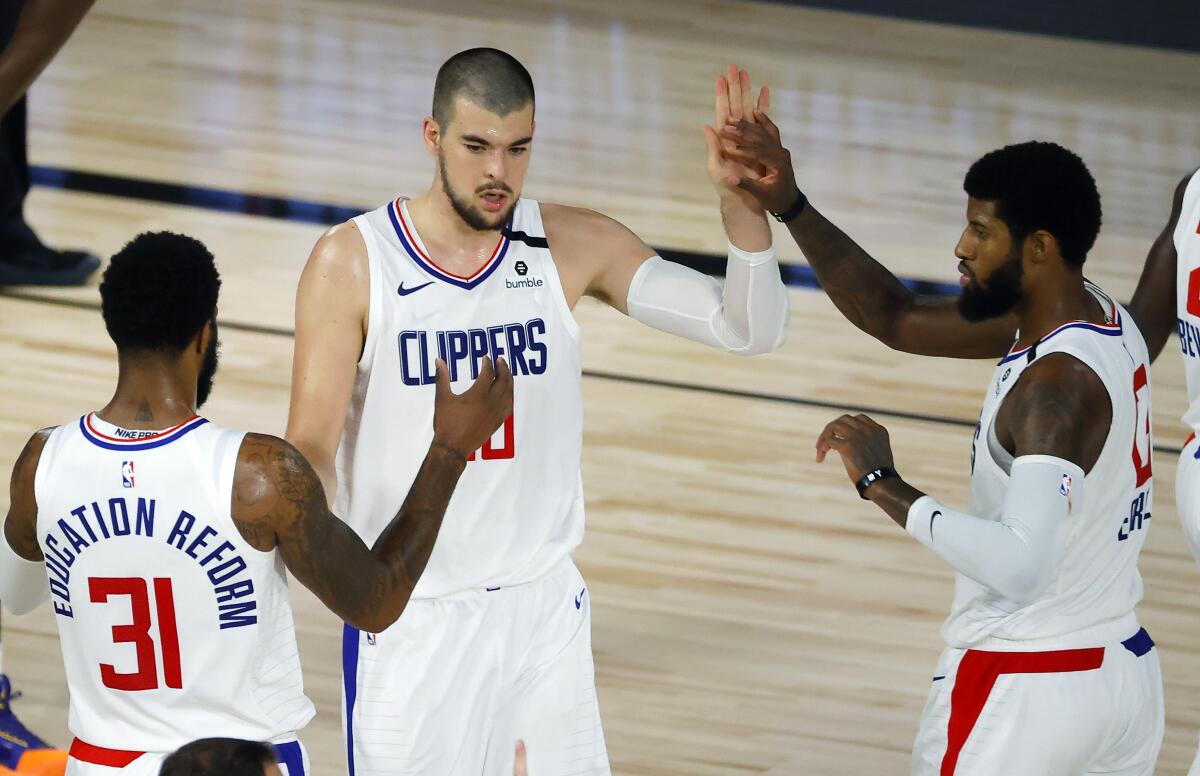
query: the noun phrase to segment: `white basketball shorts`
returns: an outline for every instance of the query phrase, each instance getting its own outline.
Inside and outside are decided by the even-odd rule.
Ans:
[[[1145,629],[1124,640],[1094,648],[1031,652],[1006,652],[945,648],[940,658],[913,749],[911,773],[915,776],[1049,776],[1104,774],[1111,776],[1152,776],[1164,733],[1164,713],[1161,675],[1157,653]]]
[[[370,634],[346,627],[343,644],[343,716],[350,776],[417,774],[424,776],[512,776],[515,741],[526,741],[529,773],[539,776],[607,776],[610,772],[597,703],[591,647],[589,594],[576,566],[567,558],[553,573],[537,581],[511,587],[468,591],[441,598],[411,600],[400,619],[384,633]]]

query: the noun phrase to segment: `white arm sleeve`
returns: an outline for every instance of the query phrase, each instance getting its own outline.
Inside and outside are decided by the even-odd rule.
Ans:
[[[630,316],[654,328],[725,351],[745,355],[767,353],[780,347],[786,338],[789,306],[787,290],[782,281],[773,248],[757,253],[747,253],[730,244],[726,278],[724,284],[712,277],[656,256],[647,259],[639,268],[630,285],[626,304]]]
[[[1083,504],[1084,472],[1075,464],[1054,456],[1026,455],[1014,460],[1000,520],[994,521],[955,511],[926,495],[913,503],[908,513],[906,531],[945,560],[958,571],[1019,604],[1026,605],[1037,599],[1050,583],[1061,556],[1065,532],[1060,529],[1071,512],[1071,504]]]
[[[44,563],[29,561],[17,555],[0,528],[0,602],[11,612],[18,615],[27,613],[51,598]]]

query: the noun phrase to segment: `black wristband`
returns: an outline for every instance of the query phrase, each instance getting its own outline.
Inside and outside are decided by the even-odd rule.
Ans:
[[[797,198],[794,204],[785,211],[781,213],[771,212],[771,215],[778,221],[782,223],[786,223],[792,220],[801,214],[806,207],[808,202],[807,198],[797,187]]]
[[[854,484],[861,498],[867,501],[866,491],[871,485],[883,479],[900,476],[892,467],[881,467],[867,473]]]

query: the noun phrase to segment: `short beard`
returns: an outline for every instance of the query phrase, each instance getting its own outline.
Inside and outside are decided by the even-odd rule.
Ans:
[[[964,288],[958,300],[958,308],[965,321],[976,322],[997,318],[1009,313],[1022,298],[1023,261],[1020,250],[1016,248],[1002,266],[996,269],[988,279],[986,287],[974,279]]]
[[[507,224],[516,205],[516,200],[511,189],[506,184],[499,184],[493,187],[504,191],[509,195],[510,200],[508,208],[495,216],[491,216],[480,209],[471,202],[459,197],[449,186],[444,154],[439,151],[438,158],[439,170],[443,189],[453,208],[460,218],[471,228],[477,231],[492,231]]]
[[[197,392],[197,409],[205,404],[211,393],[219,360],[219,354],[218,349],[219,345],[216,321],[213,320],[212,335],[202,363],[198,377]]]

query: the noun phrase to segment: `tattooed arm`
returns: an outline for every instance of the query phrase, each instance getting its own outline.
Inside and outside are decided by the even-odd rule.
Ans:
[[[852,324],[894,349],[916,354],[962,358],[989,358],[1003,356],[1011,346],[1017,326],[1014,315],[981,322],[969,322],[959,314],[956,297],[922,296],[912,291],[809,203],[799,215],[788,221],[788,229],[814,271],[824,292]],[[799,193],[789,151],[781,144],[778,129],[765,114],[755,113],[755,123],[744,121],[724,127],[721,137],[734,146],[723,151],[729,158],[766,173],[756,178],[743,178],[738,184],[755,196],[764,208],[775,213],[786,213],[798,200]]]
[[[1005,400],[996,419],[997,440],[1014,456],[1007,490],[998,520],[956,511],[908,484],[895,472],[887,430],[864,415],[839,417],[826,427],[817,442],[818,462],[832,449],[838,452],[852,482],[862,482],[865,474],[880,471],[882,478],[864,487],[863,496],[874,502],[907,532],[962,573],[1022,606],[1037,600],[1049,586],[1062,556],[1062,525],[1075,505],[1084,503],[1085,473],[1095,465],[1110,431],[1112,408],[1107,389],[1091,369],[1069,355],[1054,353],[1031,365]]]
[[[1181,214],[1184,195],[1189,183],[1199,170],[1190,173],[1182,179],[1175,190],[1171,213],[1164,227],[1149,250],[1137,288],[1127,308],[1145,339],[1152,361],[1157,358],[1176,325],[1176,296],[1177,252],[1174,240],[1174,233]]]
[[[438,362],[433,442],[401,508],[370,549],[353,530],[329,511],[320,479],[302,455],[286,441],[266,435],[248,434],[240,450],[234,484],[233,516],[244,539],[263,552],[277,547],[291,573],[322,600],[328,608],[350,625],[371,632],[383,631],[400,617],[430,556],[449,500],[466,465],[467,456],[480,447],[512,412],[512,377],[504,360],[499,360],[494,373],[489,359],[484,359],[477,382],[462,395],[453,395],[444,363]]]

